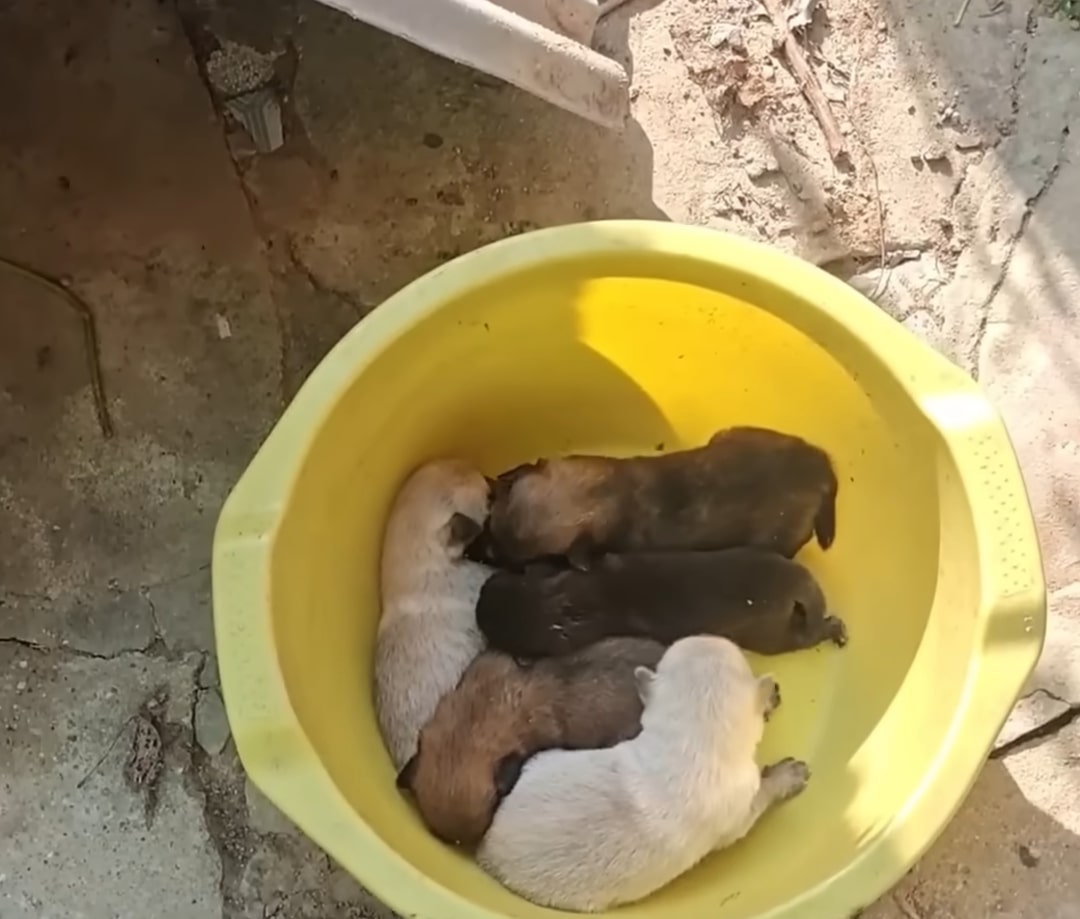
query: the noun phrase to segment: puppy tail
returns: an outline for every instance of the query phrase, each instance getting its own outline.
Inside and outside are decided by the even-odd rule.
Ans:
[[[836,532],[836,519],[835,512],[838,487],[835,475],[830,477],[829,487],[823,497],[814,520],[814,530],[818,544],[824,550],[829,548],[834,541]]]

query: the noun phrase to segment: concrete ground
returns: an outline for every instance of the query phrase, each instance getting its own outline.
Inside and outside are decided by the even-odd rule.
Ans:
[[[919,334],[977,374],[1003,411],[1024,466],[1040,529],[1051,596],[1050,638],[1039,669],[967,803],[938,843],[898,888],[862,913],[871,919],[1065,919],[1080,916],[1080,381],[1080,79],[1080,33],[1042,0],[973,0],[956,27],[957,6],[922,0],[828,0],[804,37],[849,146],[849,163],[835,167],[751,0],[634,0],[606,22],[596,45],[633,69],[634,121],[619,136],[308,2],[239,0],[91,0],[66,4],[0,1],[0,255],[61,278],[95,310],[112,438],[103,437],[93,400],[78,314],[50,291],[0,268],[0,862],[0,917],[356,917],[388,914],[245,784],[223,714],[212,644],[208,576],[211,531],[222,499],[304,375],[340,335],[391,291],[441,261],[512,232],[584,218],[638,215],[729,227],[778,243],[843,274]],[[285,146],[262,155],[219,105],[236,75],[272,79],[282,102]],[[125,764],[134,732],[147,743]]]

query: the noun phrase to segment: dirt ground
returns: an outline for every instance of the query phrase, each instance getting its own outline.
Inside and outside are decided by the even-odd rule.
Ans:
[[[1080,369],[1080,223],[1080,35],[1066,11],[1036,0],[971,0],[966,9],[929,0],[820,0],[799,37],[838,123],[836,157],[776,48],[770,20],[755,0],[634,0],[605,21],[595,45],[632,71],[633,121],[618,135],[310,2],[286,0],[0,0],[0,255],[60,279],[95,311],[109,437],[104,437],[77,312],[54,292],[9,269],[0,269],[0,908],[3,919],[135,916],[315,919],[390,915],[244,782],[217,687],[209,602],[210,534],[222,499],[302,379],[338,337],[390,293],[438,263],[510,233],[591,217],[647,217],[729,228],[792,250],[847,278],[904,324],[977,375],[1002,410],[1023,463],[1040,528],[1051,600],[1051,632],[1039,669],[970,798],[939,842],[896,889],[861,914],[868,919],[1080,918]],[[263,154],[223,106],[229,91],[265,80],[279,99],[285,145]]]

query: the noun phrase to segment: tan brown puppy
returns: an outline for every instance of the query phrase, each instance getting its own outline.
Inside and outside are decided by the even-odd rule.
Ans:
[[[827,549],[835,538],[835,505],[838,483],[828,454],[798,437],[762,428],[736,427],[719,432],[704,447],[667,454],[620,459],[585,455],[541,460],[512,469],[494,482],[490,517],[483,536],[470,550],[470,558],[513,566],[548,556],[567,556],[576,567],[584,567],[599,553],[662,550],[712,550],[744,546],[767,548],[790,559],[815,533],[820,546]]]
[[[611,746],[638,735],[643,707],[634,677],[635,667],[655,667],[665,651],[659,643],[641,639],[616,638],[604,641],[564,657],[524,664],[498,652],[482,652],[466,671],[456,689],[442,698],[432,718],[421,731],[416,753],[399,773],[398,786],[411,792],[425,823],[436,836],[451,844],[474,847],[485,833],[500,801],[514,787],[524,762],[533,754],[550,748],[591,749]]]
[[[764,654],[777,654],[809,647],[828,640],[838,645],[846,644],[846,631],[841,620],[827,615],[824,594],[811,573],[799,563],[761,549],[746,548],[706,552],[658,552],[603,556],[586,572],[540,565],[529,566],[524,573],[500,570],[481,587],[476,612],[477,623],[491,647],[523,658],[566,654],[608,637],[620,635],[650,638],[666,644],[700,633],[726,637],[746,650]]]

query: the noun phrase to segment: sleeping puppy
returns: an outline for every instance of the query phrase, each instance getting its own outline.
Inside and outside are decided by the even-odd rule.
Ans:
[[[491,569],[463,558],[463,548],[477,536],[488,511],[489,485],[483,475],[462,460],[444,459],[427,463],[412,474],[397,495],[385,530],[381,562],[381,614],[375,647],[375,699],[378,722],[395,768],[399,769],[414,753],[418,733],[434,712],[441,696],[453,689],[468,665],[485,645],[476,625],[474,612],[478,594]]]
[[[498,477],[493,488],[491,516],[482,538],[471,550],[473,557],[512,567],[540,557],[567,556],[576,567],[586,566],[595,553],[643,550],[699,550],[749,546],[766,548],[790,558],[815,534],[821,548],[828,548],[835,538],[835,507],[838,485],[830,458],[824,451],[797,437],[756,427],[735,427],[716,433],[705,447],[666,454],[619,459],[585,455],[548,459],[518,467]]]
[[[761,770],[754,761],[765,718],[779,703],[779,690],[771,676],[755,677],[740,649],[726,639],[698,635],[673,644],[654,672],[642,667],[638,672],[644,706],[640,735],[608,750],[542,752],[527,763],[515,788],[501,804],[477,853],[480,864],[506,887],[538,904],[564,910],[596,912],[643,898],[678,877],[711,852],[740,840],[770,807],[803,791],[810,776],[806,764],[788,758]]]
[[[565,654],[609,636],[639,636],[668,644],[692,634],[711,634],[727,637],[746,650],[771,655],[810,647],[828,639],[841,647],[847,642],[843,621],[826,614],[826,600],[814,576],[801,564],[761,549],[744,548],[707,552],[643,552],[603,556],[586,572],[540,564],[528,567],[525,572],[499,571],[481,588],[476,611],[477,623],[491,647],[525,658]]]
[[[636,667],[655,667],[665,650],[662,645],[645,639],[617,638],[600,642],[573,654],[523,665],[504,653],[489,651],[478,656],[465,672],[457,689],[442,698],[432,719],[421,730],[416,752],[398,776],[398,787],[410,791],[428,828],[443,841],[472,848],[481,840],[501,799],[511,790],[526,759],[538,751],[554,747],[575,748],[607,747],[638,735],[642,708],[634,677]]]

